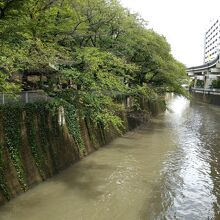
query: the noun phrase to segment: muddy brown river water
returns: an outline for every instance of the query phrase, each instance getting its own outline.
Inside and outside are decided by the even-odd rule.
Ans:
[[[101,149],[48,181],[43,183],[0,208],[0,220],[140,220],[162,220],[166,219],[197,220],[220,219],[220,107],[191,102],[181,97],[173,97],[169,102],[169,111],[152,120],[148,125],[134,131],[130,132],[114,141],[106,147]]]

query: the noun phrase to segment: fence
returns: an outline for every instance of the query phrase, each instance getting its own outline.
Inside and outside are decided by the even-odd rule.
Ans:
[[[31,103],[41,101],[47,101],[51,98],[48,96],[42,91],[26,91],[18,94],[2,93],[0,93],[0,104],[7,104],[19,102],[20,103]]]
[[[195,88],[191,88],[192,91],[196,93],[208,94],[219,95],[220,95],[220,89],[211,89],[197,88],[193,87]]]

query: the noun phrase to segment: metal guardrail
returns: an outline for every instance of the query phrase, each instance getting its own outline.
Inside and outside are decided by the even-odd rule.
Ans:
[[[210,94],[215,94],[220,95],[220,89],[213,89],[209,88],[211,89],[197,88],[191,88],[192,91],[197,93]]]
[[[0,104],[7,104],[19,102],[20,103],[32,103],[40,101],[49,101],[47,100],[52,99],[48,96],[42,91],[26,91],[18,94],[4,93],[0,93]]]

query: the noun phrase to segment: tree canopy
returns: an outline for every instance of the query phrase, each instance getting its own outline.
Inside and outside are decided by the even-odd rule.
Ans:
[[[119,107],[114,100],[116,94],[126,94],[134,97],[140,94],[148,98],[162,95],[166,92],[173,92],[184,95],[185,91],[181,86],[182,79],[186,78],[185,67],[172,56],[170,46],[164,37],[147,28],[147,22],[139,16],[122,7],[117,0],[4,0],[0,0],[0,88],[1,92],[14,91],[18,89],[25,89],[24,81],[17,81],[13,76],[17,74],[26,75],[36,73],[47,78],[47,86],[39,83],[39,88],[58,97],[81,106],[82,114],[89,114],[94,121],[102,120],[106,124],[114,119],[115,113]]]

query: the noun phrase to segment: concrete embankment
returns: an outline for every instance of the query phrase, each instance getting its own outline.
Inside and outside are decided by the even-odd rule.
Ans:
[[[198,100],[209,104],[220,105],[220,95],[210,94],[197,93],[193,92],[192,94],[194,98]]]
[[[10,106],[2,106],[0,109],[0,205],[1,205],[22,193],[28,190],[37,184],[50,178],[79,160],[107,144],[120,135],[113,127],[107,130],[101,125],[94,127],[90,120],[85,118],[78,118],[71,124],[71,129],[67,126],[67,122],[62,122],[64,115],[56,114],[51,114],[44,105],[30,105],[21,107],[12,105]],[[150,115],[145,112],[121,112],[120,116],[124,122],[124,129],[123,133],[135,128],[148,120]],[[155,114],[164,110],[164,103],[155,102],[147,105],[148,113]]]

